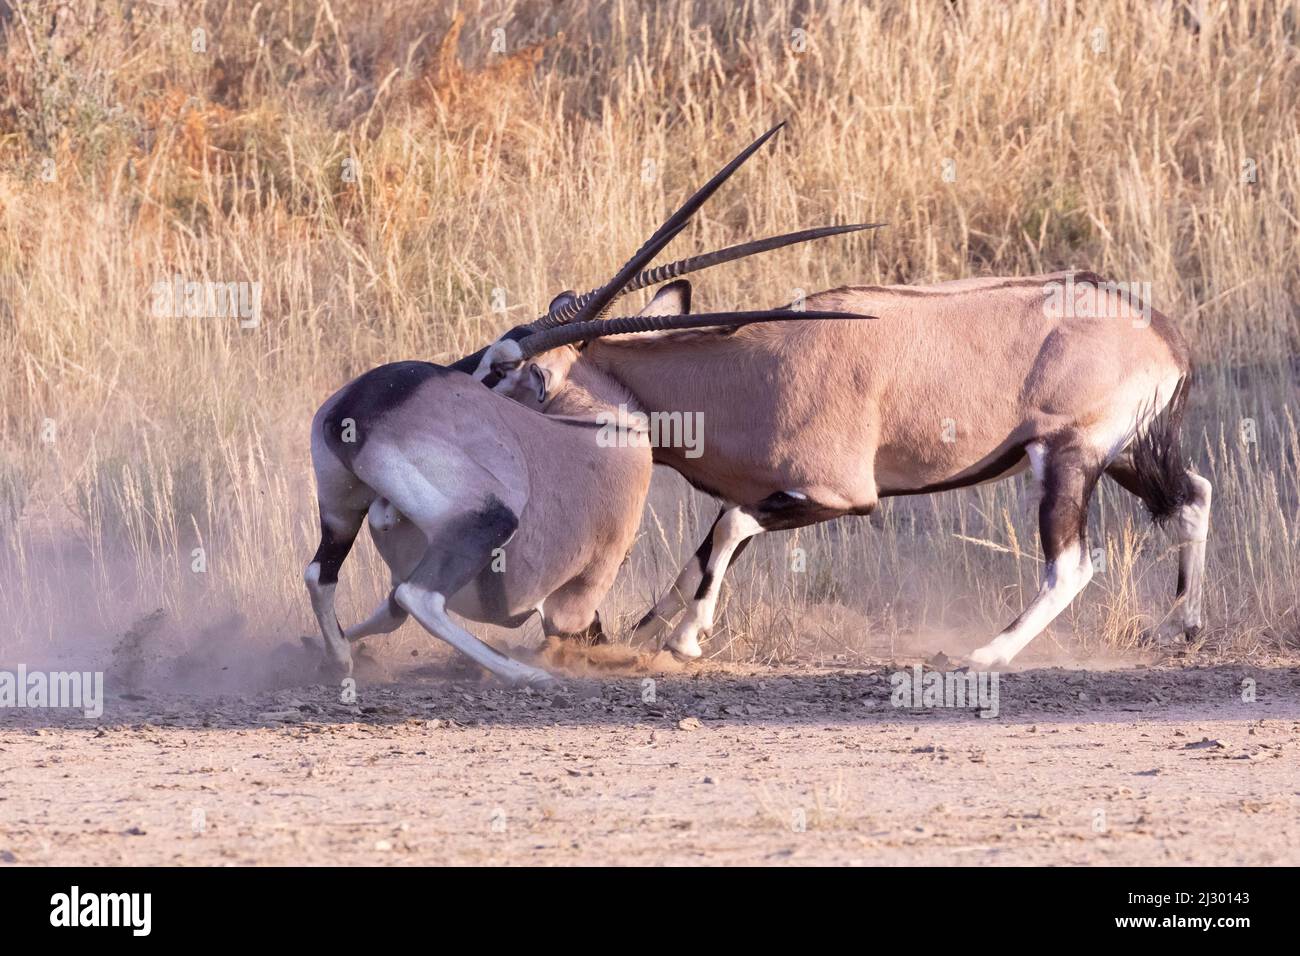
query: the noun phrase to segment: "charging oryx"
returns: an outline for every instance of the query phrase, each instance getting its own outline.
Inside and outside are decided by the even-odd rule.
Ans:
[[[664,646],[683,659],[701,656],[700,638],[712,625],[723,573],[754,535],[872,511],[882,497],[937,492],[1001,479],[1030,468],[1043,493],[1038,515],[1046,565],[1040,592],[1002,633],[970,656],[979,667],[1009,662],[1067,606],[1093,575],[1085,540],[1088,507],[1095,484],[1103,472],[1142,500],[1157,523],[1173,520],[1180,550],[1175,610],[1164,627],[1193,635],[1199,629],[1211,485],[1188,467],[1177,435],[1190,381],[1189,349],[1170,319],[1090,273],[1059,273],[1033,277],[960,280],[927,286],[845,287],[810,296],[804,306],[880,317],[878,322],[791,322],[697,333],[686,351],[682,336],[594,341],[581,352],[571,347],[543,355],[526,369],[539,388],[524,403],[546,410],[555,392],[544,384],[554,376],[606,393],[622,393],[636,411],[700,414],[709,431],[702,456],[689,458],[682,448],[655,447],[654,458],[726,504],[709,533],[674,585],[637,626],[634,638],[647,641],[667,634]],[[576,316],[589,317],[595,292],[561,296],[537,326],[561,327]],[[491,387],[514,389],[484,359],[474,374]],[[689,284],[682,282],[671,302],[689,312]]]
[[[638,625],[633,639],[666,638],[664,646],[682,658],[697,658],[713,620],[723,573],[754,534],[871,512],[883,497],[931,493],[993,481],[1030,469],[1042,491],[1039,519],[1045,566],[1041,589],[1016,620],[970,657],[978,667],[1008,663],[1067,606],[1093,575],[1085,537],[1089,501],[1102,473],[1141,499],[1157,523],[1171,520],[1180,547],[1175,609],[1163,629],[1195,634],[1199,630],[1211,484],[1188,467],[1177,438],[1191,376],[1185,340],[1167,317],[1092,274],[1062,273],[1033,277],[960,280],[936,285],[838,288],[806,298],[806,308],[858,312],[879,317],[876,322],[793,322],[698,333],[687,352],[677,336],[662,347],[653,339],[595,341],[578,356],[571,348],[546,355],[538,363],[563,369],[587,387],[623,391],[641,411],[699,412],[708,427],[702,456],[691,458],[681,448],[655,447],[654,458],[726,504],[700,547],[672,587]],[[677,296],[681,311],[689,310],[688,289]]]
[[[557,365],[543,379],[550,416],[523,406],[535,390],[536,361],[556,351],[576,355],[572,346],[604,337],[790,319],[863,318],[846,312],[743,311],[691,316],[678,306],[679,285],[670,285],[637,317],[599,319],[616,295],[653,274],[641,269],[683,228],[692,214],[744,160],[776,132],[774,128],[739,155],[666,221],[627,264],[561,326],[544,320],[512,330],[488,348],[448,367],[421,361],[384,365],[358,377],[326,401],[313,419],[311,445],[321,524],[320,544],[304,576],[330,662],[344,674],[351,670],[350,641],[393,630],[410,615],[428,630],[511,684],[546,683],[546,672],[513,660],[473,637],[452,620],[448,611],[482,622],[516,627],[537,611],[547,634],[599,634],[597,604],[611,584],[638,527],[650,476],[651,454],[646,441],[597,442],[598,416],[627,397],[601,383],[568,387],[564,369]],[[340,569],[367,515],[375,545],[392,571],[393,591],[371,618],[345,631],[334,614],[334,594]],[[856,227],[838,227],[780,237],[672,265],[677,275],[753,252]],[[497,392],[477,385],[470,372]]]

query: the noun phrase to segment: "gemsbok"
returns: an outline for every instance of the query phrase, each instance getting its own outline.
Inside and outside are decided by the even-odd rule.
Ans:
[[[712,626],[722,578],[729,564],[755,534],[872,512],[881,498],[965,488],[1030,470],[1041,495],[1038,514],[1045,565],[1041,588],[1017,618],[969,659],[982,668],[1008,663],[1070,603],[1094,573],[1085,540],[1089,500],[1102,473],[1141,499],[1157,524],[1172,520],[1180,551],[1175,606],[1160,633],[1199,631],[1212,485],[1190,468],[1179,446],[1179,428],[1191,375],[1188,348],[1173,322],[1148,304],[1091,274],[1066,272],[1022,278],[967,279],[930,285],[838,288],[809,296],[805,308],[871,314],[877,322],[792,322],[695,333],[688,352],[681,337],[594,341],[579,354],[572,348],[547,354],[538,364],[564,371],[588,388],[623,396],[642,412],[700,413],[707,428],[702,455],[689,458],[680,447],[655,447],[654,458],[725,504],[695,555],[633,633],[636,642],[660,639],[679,658],[700,657],[700,639]],[[677,303],[687,312],[690,295],[678,294]]]
[[[1094,573],[1085,539],[1089,500],[1103,472],[1140,499],[1158,525],[1172,520],[1180,551],[1175,604],[1160,633],[1199,631],[1212,485],[1189,466],[1179,445],[1179,429],[1191,376],[1188,346],[1173,323],[1149,304],[1090,273],[1063,272],[1032,277],[965,279],[924,286],[843,287],[812,295],[802,307],[878,316],[878,322],[796,321],[666,336],[600,340],[551,351],[505,379],[481,353],[464,361],[487,386],[516,393],[521,375],[537,383],[536,394],[522,393],[521,402],[545,411],[556,392],[544,383],[565,378],[599,394],[620,395],[638,413],[699,414],[708,428],[703,453],[695,457],[672,445],[656,445],[652,456],[725,505],[708,534],[673,586],[638,624],[632,639],[643,643],[667,635],[663,646],[685,660],[701,657],[700,639],[712,626],[723,574],[755,534],[872,512],[882,497],[931,493],[999,480],[1029,469],[1041,494],[1039,520],[1045,567],[1040,590],[1014,622],[969,657],[979,667],[1008,663],[1072,601]],[[645,273],[611,293],[613,283],[580,296],[564,292],[534,327],[553,328],[598,314],[618,295],[675,274],[669,271]],[[661,306],[689,313],[690,285],[682,281]]]
[[[777,321],[870,318],[856,313],[770,310],[688,315],[679,299],[684,282],[667,285],[639,316],[601,319],[610,302],[630,286],[663,272],[643,269],[726,178],[775,132],[774,128],[737,156],[666,221],[621,270],[559,325],[546,317],[508,332],[489,347],[448,367],[426,362],[401,362],[372,369],[347,384],[320,407],[312,422],[311,443],[321,527],[320,544],[303,574],[330,662],[341,674],[352,671],[350,641],[395,629],[408,617],[511,684],[542,684],[553,679],[545,671],[511,659],[468,633],[449,616],[450,611],[479,622],[516,626],[540,612],[546,634],[599,634],[598,604],[612,582],[639,525],[652,465],[649,444],[635,435],[614,443],[597,442],[598,416],[626,398],[622,390],[567,381],[566,369],[553,362],[543,377],[536,364],[552,353],[577,354],[571,346],[613,336]],[[392,573],[393,591],[368,620],[344,630],[333,609],[339,571],[367,517],[375,545]],[[679,275],[759,251],[863,226],[807,230],[676,263],[668,269]],[[524,406],[539,390],[546,393],[547,416]],[[551,314],[572,301],[567,295],[552,304]]]

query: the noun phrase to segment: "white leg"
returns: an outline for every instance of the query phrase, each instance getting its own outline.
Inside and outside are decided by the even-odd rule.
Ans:
[[[724,512],[715,524],[712,535],[712,545],[706,561],[702,562],[703,571],[697,594],[687,606],[685,614],[663,647],[680,658],[695,659],[702,655],[699,636],[712,628],[723,576],[737,548],[746,540],[765,530],[757,519],[740,508],[731,508]]]
[[[1209,528],[1212,487],[1209,481],[1192,472],[1189,476],[1192,492],[1191,499],[1181,508],[1177,516],[1177,532],[1179,539],[1179,588],[1181,600],[1182,630],[1191,637],[1202,626],[1202,607],[1207,540]]]
[[[352,672],[352,658],[349,645],[338,623],[334,607],[335,583],[321,584],[321,564],[313,560],[304,571],[304,581],[308,589],[312,606],[325,642],[327,655],[336,668],[345,676]]]
[[[516,661],[493,648],[462,629],[446,613],[446,598],[440,592],[426,590],[409,581],[398,586],[394,594],[396,602],[412,615],[433,635],[446,642],[492,673],[513,685],[545,686],[556,684],[555,679],[545,671]]]
[[[715,548],[715,534],[724,514],[724,509],[715,520],[695,553],[679,573],[672,586],[640,621],[633,631],[632,640],[635,644],[651,645],[658,642],[671,625],[672,621],[687,605],[699,588],[704,577],[709,559]]]
[[[392,591],[382,604],[365,621],[345,629],[344,634],[347,641],[354,642],[368,636],[389,633],[401,626],[407,618],[408,614],[395,600]]]
[[[1040,442],[1031,443],[1026,449],[1036,482],[1044,489],[1039,511],[1040,534],[1046,559],[1043,582],[1038,593],[1017,619],[996,638],[970,655],[971,662],[980,668],[1008,663],[1054,620],[1092,578],[1093,570],[1084,535],[1090,498],[1101,469],[1094,450],[1064,436],[1051,448]]]
[[[671,624],[676,615],[685,607],[687,602],[682,588],[689,585],[689,579],[699,577],[693,572],[697,565],[696,558],[692,559],[679,575],[676,582],[641,620],[634,629],[631,638],[632,642],[636,644],[649,645],[657,642]]]
[[[978,667],[988,667],[1008,663],[1056,618],[1092,578],[1093,569],[1090,557],[1077,542],[1062,552],[1058,557],[1047,565],[1043,583],[1038,593],[1014,624],[988,644],[971,653],[970,660]]]

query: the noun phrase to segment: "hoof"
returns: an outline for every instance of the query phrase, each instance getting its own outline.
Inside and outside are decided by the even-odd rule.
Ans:
[[[974,650],[969,656],[970,663],[978,668],[986,668],[1009,663],[1000,651],[991,644]]]
[[[322,639],[315,637],[301,636],[301,645],[309,660],[314,662],[318,679],[324,683],[336,684],[343,679],[352,676],[353,668],[353,660],[349,649],[346,659],[336,659],[329,653],[329,649]]]
[[[664,650],[670,651],[676,660],[687,662],[698,660],[702,655],[702,649],[700,645],[700,637],[708,637],[707,632],[692,623],[687,622],[680,626],[664,644]]]
[[[535,690],[555,690],[562,686],[561,681],[545,671],[535,668],[529,668],[508,682],[515,688],[521,688],[529,687]]]
[[[1183,644],[1184,640],[1190,641],[1199,628],[1186,629],[1181,623],[1169,621],[1163,624],[1152,634],[1151,639],[1154,646],[1160,649],[1173,649]]]

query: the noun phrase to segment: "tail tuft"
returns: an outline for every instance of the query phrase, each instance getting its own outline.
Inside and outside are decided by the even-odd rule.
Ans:
[[[1165,523],[1176,514],[1191,496],[1191,484],[1188,474],[1189,465],[1180,446],[1180,426],[1186,403],[1190,376],[1185,376],[1179,382],[1169,403],[1140,430],[1130,447],[1138,494],[1145,503],[1153,521],[1158,525]]]

